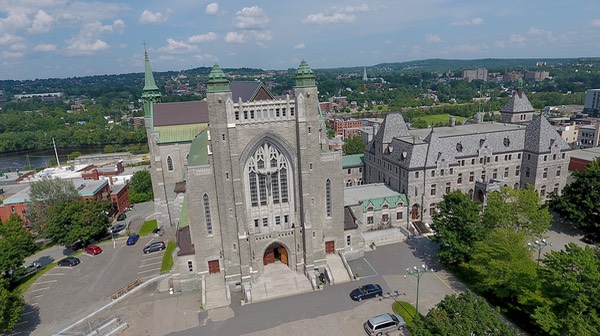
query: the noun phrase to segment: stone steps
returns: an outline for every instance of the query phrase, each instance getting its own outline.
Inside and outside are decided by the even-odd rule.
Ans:
[[[204,285],[205,285],[204,291],[206,296],[206,300],[205,309],[211,309],[215,308],[228,306],[230,303],[227,297],[227,293],[224,281],[220,274],[212,274],[205,277]]]
[[[327,263],[331,272],[330,275],[333,279],[332,284],[338,284],[351,281],[349,274],[344,266],[340,256],[336,254],[328,254],[326,257]]]

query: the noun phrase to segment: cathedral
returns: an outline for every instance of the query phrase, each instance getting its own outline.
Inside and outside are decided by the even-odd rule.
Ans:
[[[305,275],[309,279],[327,266],[326,254],[336,254],[348,247],[344,240],[344,220],[343,183],[341,173],[341,153],[330,151],[325,144],[326,129],[319,109],[317,88],[313,71],[304,60],[297,69],[294,88],[286,96],[275,96],[259,81],[231,82],[219,66],[214,65],[208,77],[206,99],[202,101],[173,103],[160,103],[160,95],[146,53],[145,60],[145,84],[142,97],[150,152],[151,174],[159,226],[177,227],[178,258],[176,270],[179,286],[188,289],[197,289],[202,278],[218,278],[223,287],[237,286],[242,288],[262,276],[265,268],[274,263],[287,265],[290,271]]]

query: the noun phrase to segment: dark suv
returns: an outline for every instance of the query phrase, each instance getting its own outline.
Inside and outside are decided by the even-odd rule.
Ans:
[[[164,250],[166,247],[165,243],[162,241],[158,241],[147,245],[144,247],[143,252],[146,254],[152,252]]]

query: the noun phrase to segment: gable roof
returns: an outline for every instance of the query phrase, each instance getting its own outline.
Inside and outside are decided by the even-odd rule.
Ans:
[[[190,124],[205,123],[209,123],[208,112],[208,103],[205,101],[190,101],[186,102],[162,103],[153,104],[153,127],[162,126],[168,126]]]
[[[403,118],[401,113],[393,113],[387,115],[384,120],[379,130],[375,136],[373,140],[385,144],[387,144],[391,142],[393,138],[397,137],[401,137],[410,136],[407,126]]]
[[[206,129],[195,137],[190,148],[188,159],[188,166],[193,166],[206,165],[210,163],[209,158],[209,145],[208,130]]]
[[[364,166],[364,152],[363,154],[343,155],[342,158],[342,168],[344,169],[356,167],[360,167]]]
[[[248,102],[258,100],[273,100],[274,96],[270,92],[261,82],[255,81],[239,81],[235,82],[230,82],[229,84],[232,94],[232,98],[235,103],[240,99],[244,102]]]
[[[566,142],[558,133],[554,127],[549,123],[545,117],[537,116],[527,125],[525,132],[525,149],[534,152],[539,153],[550,152],[553,147],[558,147],[561,151],[570,150],[572,149]]]

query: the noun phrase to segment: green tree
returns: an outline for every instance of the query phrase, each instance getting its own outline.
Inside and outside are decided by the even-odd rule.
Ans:
[[[482,225],[479,214],[480,209],[478,204],[470,199],[468,195],[463,193],[459,190],[455,190],[445,195],[442,202],[438,203],[438,212],[433,214],[433,218],[432,227],[435,233],[432,239],[439,244],[439,249],[438,256],[443,263],[448,264],[459,264],[469,260],[473,251],[476,242],[482,240],[485,236],[487,231]]]
[[[80,197],[72,181],[68,180],[63,180],[56,178],[45,177],[38,181],[32,183],[29,192],[30,201],[27,205],[26,217],[32,225],[35,231],[42,235],[44,234],[45,227],[48,222],[47,212],[51,207],[60,202],[68,202],[76,200]]]
[[[596,228],[600,228],[600,195],[600,158],[597,158],[588,164],[583,172],[576,172],[573,174],[574,180],[562,190],[562,194],[560,196],[553,194],[550,203],[550,207],[568,221],[578,226],[591,229]]]
[[[531,184],[526,187],[516,190],[510,187],[502,186],[499,192],[489,193],[483,216],[483,222],[486,227],[495,228],[501,227],[524,232],[527,239],[532,239],[541,235],[551,227],[551,215],[546,206],[542,205],[542,200]]]
[[[82,153],[77,151],[73,152],[68,155],[68,160],[74,160],[78,157],[82,155]]]
[[[344,139],[344,143],[342,147],[342,150],[344,154],[345,155],[360,154],[364,154],[365,144],[364,142],[360,136],[356,136],[348,139]]]
[[[531,252],[528,248],[525,234],[508,228],[498,228],[493,231],[482,241],[476,243],[472,258],[468,265],[469,269],[475,272],[476,280],[474,284],[478,290],[491,293],[498,298],[511,300],[515,302],[520,299],[525,300],[529,294],[536,290],[535,286],[537,282],[536,264],[532,258]]]
[[[600,335],[600,253],[598,249],[587,246],[583,249],[573,243],[569,243],[563,250],[550,252],[545,255],[539,276],[543,295],[550,300],[549,304],[540,306],[532,317],[541,328],[549,335]]]
[[[489,335],[506,336],[517,335],[517,333],[504,322],[496,311],[487,303],[485,299],[477,296],[468,291],[459,295],[454,294],[447,296],[433,308],[429,312],[425,317],[419,317],[413,320],[415,326],[411,330],[411,335],[418,336],[430,336],[483,335]]]
[[[19,271],[24,262],[26,257],[32,253],[35,249],[34,240],[30,233],[25,229],[23,220],[14,212],[6,222],[0,225],[0,272],[3,273],[11,286],[15,279],[20,275]]]
[[[130,181],[129,186],[129,195],[131,203],[138,203],[153,200],[153,193],[151,177],[150,172],[146,170],[141,170],[134,173]]]
[[[70,245],[79,240],[85,243],[91,239],[105,232],[109,225],[109,219],[107,215],[111,205],[105,201],[89,200],[87,201],[67,201],[59,202],[49,209],[48,214],[48,222],[46,230],[47,236],[55,242],[66,246]]]
[[[24,310],[24,300],[20,292],[8,290],[5,284],[0,281],[0,331],[4,332],[8,332],[14,329],[14,328],[19,321]]]

